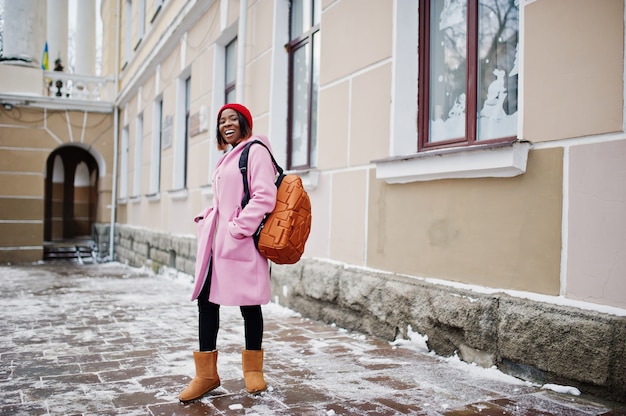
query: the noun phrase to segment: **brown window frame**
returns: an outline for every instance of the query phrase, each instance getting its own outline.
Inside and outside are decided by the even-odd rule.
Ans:
[[[312,149],[312,130],[314,121],[312,105],[314,89],[313,71],[314,37],[320,30],[320,23],[314,24],[310,22],[311,26],[308,30],[294,37],[292,24],[293,20],[293,7],[290,3],[289,24],[289,42],[285,47],[288,52],[288,105],[287,128],[287,169],[307,169],[312,167],[311,153]],[[294,60],[296,51],[302,48],[309,48],[309,52],[311,56],[311,65],[309,68],[307,114],[307,164],[294,166],[292,158],[293,156],[293,124],[294,94],[293,88],[294,76]],[[314,19],[315,13],[314,9],[316,2],[312,0],[310,14],[312,20]]]
[[[466,92],[465,131],[464,137],[434,142],[429,142],[430,98],[430,56],[431,2],[440,0],[419,0],[419,37],[418,46],[419,50],[418,103],[418,152],[451,147],[463,147],[508,142],[514,142],[518,140],[518,136],[511,136],[491,139],[477,140],[477,124],[478,104],[477,100],[478,90],[478,50],[479,0],[467,0],[467,24]]]

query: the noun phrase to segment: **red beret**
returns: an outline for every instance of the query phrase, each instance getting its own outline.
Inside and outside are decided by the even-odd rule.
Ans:
[[[253,124],[253,120],[250,111],[244,106],[240,104],[234,103],[228,103],[223,106],[219,111],[217,115],[217,121],[219,126],[219,120],[222,112],[227,109],[232,109],[244,116],[248,123],[251,131]]]

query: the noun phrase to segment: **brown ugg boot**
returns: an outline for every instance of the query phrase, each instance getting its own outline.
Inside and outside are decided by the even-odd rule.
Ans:
[[[196,375],[187,387],[180,393],[178,397],[181,402],[186,403],[200,398],[210,391],[220,386],[220,379],[217,372],[217,358],[218,352],[216,350],[208,352],[194,351],[193,353],[196,371]]]
[[[265,391],[267,387],[264,380],[263,369],[263,360],[264,350],[242,350],[242,363],[244,379],[247,392],[252,394],[256,394]]]

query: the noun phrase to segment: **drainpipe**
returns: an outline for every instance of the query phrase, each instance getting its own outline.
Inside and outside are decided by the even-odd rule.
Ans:
[[[114,113],[114,155],[112,177],[111,215],[110,224],[110,230],[109,253],[110,261],[114,261],[115,257],[114,246],[115,224],[117,201],[117,180],[118,158],[118,152],[119,130],[118,126],[119,122],[119,110],[117,101],[118,97],[119,69],[119,50],[120,28],[120,20],[121,22],[120,11],[121,7],[120,0],[117,0],[116,9],[116,23],[115,46],[115,62],[114,77],[115,93],[113,109]]]
[[[236,102],[244,104],[245,73],[245,66],[246,46],[245,48],[247,33],[247,18],[248,0],[240,0],[240,5],[238,29],[238,41],[239,45],[238,49],[236,77]]]

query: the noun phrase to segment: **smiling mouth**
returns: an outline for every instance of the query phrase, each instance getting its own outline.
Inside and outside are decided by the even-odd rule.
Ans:
[[[233,130],[225,130],[225,132],[224,132],[226,136],[230,136],[234,134],[236,132]]]

